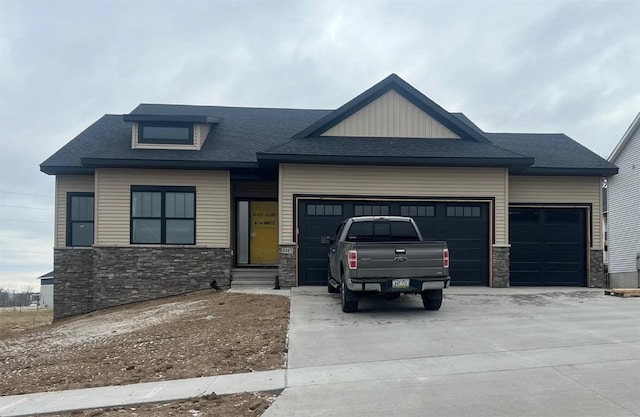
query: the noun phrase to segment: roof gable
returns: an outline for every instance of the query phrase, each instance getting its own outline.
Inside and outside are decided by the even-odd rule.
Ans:
[[[391,89],[350,116],[324,132],[321,136],[385,137],[408,138],[438,138],[459,139],[460,137],[403,96],[395,90]]]
[[[339,108],[314,123],[294,136],[294,138],[300,138],[327,135],[336,135],[346,124],[350,124],[349,120],[354,121],[376,111],[376,106],[380,105],[380,111],[386,110],[385,118],[390,122],[396,120],[397,116],[389,114],[389,110],[393,108],[393,101],[396,96],[402,97],[396,101],[398,105],[409,103],[413,106],[405,108],[418,110],[423,113],[422,119],[429,128],[422,130],[430,132],[426,136],[420,135],[413,135],[413,137],[436,137],[435,134],[442,133],[448,138],[455,137],[474,140],[478,142],[489,142],[480,132],[476,131],[445,110],[395,74],[394,73]],[[392,133],[402,132],[403,128],[398,126],[387,129]],[[362,136],[371,137],[371,135],[359,135],[357,127],[352,134],[341,136]],[[391,134],[384,137],[399,137],[399,135]],[[371,127],[366,127],[360,131],[365,131]],[[380,133],[374,136],[382,136]]]
[[[635,135],[635,134],[640,128],[640,113],[638,113],[618,144],[616,146],[611,155],[609,156],[608,161],[614,163]]]

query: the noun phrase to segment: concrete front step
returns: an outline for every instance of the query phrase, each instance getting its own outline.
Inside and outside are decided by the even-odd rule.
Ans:
[[[248,286],[257,287],[267,287],[272,288],[275,286],[275,282],[278,272],[277,268],[237,268],[232,270],[232,276],[231,287],[244,287]]]

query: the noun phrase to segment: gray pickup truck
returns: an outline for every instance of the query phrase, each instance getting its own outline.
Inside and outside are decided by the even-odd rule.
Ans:
[[[442,302],[442,290],[450,285],[449,266],[449,254],[446,242],[440,241],[424,241],[418,228],[412,218],[391,216],[364,216],[348,218],[338,228],[334,238],[325,237],[322,242],[329,245],[328,292],[333,293],[340,293],[342,310],[347,313],[357,311],[360,298],[365,293],[381,294],[390,300],[399,297],[401,293],[421,294],[424,308],[428,310],[439,310]]]

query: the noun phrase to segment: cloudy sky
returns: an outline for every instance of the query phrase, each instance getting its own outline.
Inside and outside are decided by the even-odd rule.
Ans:
[[[54,179],[38,171],[40,163],[102,115],[128,113],[140,102],[335,109],[391,73],[396,73],[449,111],[462,111],[486,131],[538,132],[565,133],[603,157],[608,156],[640,109],[640,0],[574,1],[517,0],[271,1],[124,1],[0,0],[0,287],[38,287],[36,277],[52,269]]]

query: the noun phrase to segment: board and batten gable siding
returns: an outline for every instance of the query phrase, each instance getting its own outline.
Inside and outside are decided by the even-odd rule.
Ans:
[[[609,271],[612,273],[637,272],[635,261],[636,254],[640,252],[640,128],[637,128],[615,160],[610,161],[619,167],[619,171],[617,175],[608,178],[608,233]]]
[[[317,165],[281,164],[279,189],[280,243],[284,245],[293,244],[294,230],[294,195],[345,196],[412,198],[448,197],[454,198],[495,198],[495,243],[501,245],[506,243],[505,216],[507,212],[506,189],[505,183],[507,179],[506,168],[462,168],[345,166]]]
[[[593,242],[593,248],[602,248],[601,229],[601,177],[566,177],[558,176],[554,177],[536,176],[511,176],[509,180],[509,202],[513,204],[524,204],[528,203],[541,205],[548,204],[552,205],[561,204],[591,204],[592,209],[591,218],[591,227]]]
[[[230,177],[228,171],[200,171],[117,169],[97,169],[96,174],[96,245],[109,246],[130,246],[131,185],[165,186],[196,186],[196,245],[220,248],[228,248],[230,244]]]
[[[55,181],[55,194],[56,198],[55,211],[55,224],[54,228],[55,244],[56,248],[66,247],[67,210],[67,193],[74,192],[94,192],[95,187],[93,175],[57,175]]]
[[[385,137],[422,138],[444,138],[459,139],[457,135],[394,90],[390,90],[386,93],[336,125],[324,132],[321,136]]]

